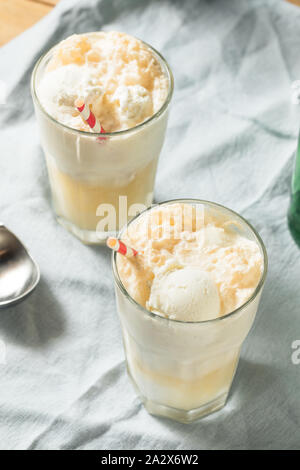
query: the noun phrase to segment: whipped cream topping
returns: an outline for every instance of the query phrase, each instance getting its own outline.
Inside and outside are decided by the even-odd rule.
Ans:
[[[113,32],[99,32],[82,35],[74,35],[63,41],[57,45],[37,89],[39,98],[43,106],[50,115],[60,122],[76,129],[90,131],[89,127],[82,120],[74,106],[76,99],[81,98],[85,99],[107,132],[112,132],[134,127],[156,113],[161,107],[166,99],[169,85],[166,75],[153,52],[139,40],[123,33]]]
[[[137,218],[128,228],[122,238],[128,245],[136,249],[140,254],[132,260],[118,254],[117,262],[119,275],[125,287],[131,296],[144,307],[163,316],[183,321],[203,321],[227,314],[244,304],[253,293],[261,277],[263,266],[263,257],[257,243],[239,234],[236,225],[221,213],[217,215],[183,204],[176,203],[153,208],[148,214]]]
[[[210,273],[206,272],[199,267],[195,266],[176,266],[175,269],[167,270],[156,275],[152,283],[150,297],[146,304],[147,308],[151,311],[169,318],[184,321],[196,321],[213,319],[219,316],[220,310],[220,299],[217,287]]]

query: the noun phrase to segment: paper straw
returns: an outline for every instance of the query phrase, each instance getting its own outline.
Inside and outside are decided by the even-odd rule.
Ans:
[[[75,105],[78,111],[83,119],[89,126],[94,133],[105,133],[105,131],[85,101],[81,99],[77,100],[76,99]]]
[[[118,239],[113,237],[109,237],[106,243],[109,248],[127,257],[133,257],[137,255],[138,253],[136,250],[126,245],[125,243]]]

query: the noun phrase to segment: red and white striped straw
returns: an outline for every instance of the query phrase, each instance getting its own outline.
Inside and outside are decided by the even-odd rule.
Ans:
[[[105,133],[105,131],[99,121],[98,121],[88,105],[84,100],[80,99],[79,99],[75,101],[75,105],[77,109],[81,116],[84,120],[89,126],[94,133]]]
[[[139,253],[136,250],[126,245],[125,243],[118,239],[113,237],[109,237],[106,242],[107,246],[118,253],[130,258],[135,256]]]

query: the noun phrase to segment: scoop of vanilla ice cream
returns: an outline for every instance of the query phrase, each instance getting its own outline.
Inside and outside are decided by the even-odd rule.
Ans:
[[[132,120],[133,122],[140,121],[148,115],[152,115],[152,100],[149,92],[143,87],[139,85],[134,85],[128,86],[122,85],[117,88],[114,94],[114,100],[119,102],[119,112],[122,118],[127,120],[128,124],[130,124]]]
[[[179,268],[164,272],[156,276],[152,284],[150,296],[147,304],[147,308],[152,311],[168,318],[183,321],[188,321],[192,322],[209,320],[218,317],[220,313],[220,300],[217,286],[210,274],[195,266],[186,266]]]
[[[198,244],[203,248],[225,247],[237,243],[238,236],[236,232],[232,230],[227,230],[227,227],[218,227],[211,224],[207,226],[200,229],[198,233],[197,240]]]
[[[70,64],[51,71],[44,75],[39,86],[39,92],[43,106],[57,119],[62,122],[66,121],[64,114],[73,115],[74,111],[74,104],[77,98],[84,98],[88,103],[93,102],[102,95],[102,88],[96,83],[98,82],[96,74],[84,67],[72,64]]]

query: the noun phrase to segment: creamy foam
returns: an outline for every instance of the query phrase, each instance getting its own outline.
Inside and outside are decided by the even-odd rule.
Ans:
[[[185,204],[171,204],[152,209],[148,215],[137,219],[124,234],[124,241],[139,252],[139,256],[132,260],[121,256],[118,257],[118,269],[121,279],[131,296],[144,307],[165,317],[188,321],[196,321],[205,320],[228,314],[246,302],[254,291],[261,277],[263,266],[263,258],[257,243],[239,234],[234,225],[225,217],[215,217],[206,210],[202,212]]]
[[[107,132],[113,132],[134,127],[156,113],[161,107],[166,99],[169,85],[168,80],[158,61],[150,49],[139,40],[125,33],[113,32],[100,32],[72,36],[58,44],[38,87],[38,96],[43,106],[51,116],[60,122],[76,129],[90,131],[89,127],[83,121],[74,107],[75,99],[84,98]]]

